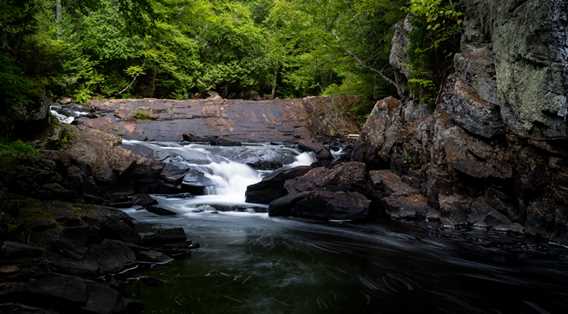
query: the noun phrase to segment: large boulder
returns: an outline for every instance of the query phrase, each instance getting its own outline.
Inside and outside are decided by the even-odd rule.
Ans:
[[[369,187],[366,164],[359,162],[344,162],[336,165],[330,169],[322,167],[312,169],[304,175],[287,181],[286,180],[285,187],[289,194],[295,194],[312,191],[348,191],[359,192],[363,194],[369,194],[370,189]]]
[[[321,220],[363,220],[368,218],[370,213],[371,201],[361,194],[357,192],[344,192],[340,191],[336,192],[328,191],[311,191],[285,196],[274,201],[270,204],[269,211],[269,216],[290,216]]]
[[[285,196],[289,192],[283,187],[286,181],[306,174],[312,167],[307,166],[292,168],[278,170],[266,177],[259,183],[247,187],[246,196],[246,201],[250,203],[268,204],[275,199]]]
[[[287,195],[275,200],[270,203],[269,214],[273,216],[291,216],[314,219],[331,220],[359,220],[368,218],[372,213],[371,199],[367,196],[372,196],[372,189],[368,181],[366,165],[360,162],[344,162],[336,165],[330,169],[322,167],[312,169],[305,174],[286,181],[284,185]]]

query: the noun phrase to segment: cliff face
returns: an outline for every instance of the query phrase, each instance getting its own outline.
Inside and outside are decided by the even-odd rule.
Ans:
[[[376,167],[396,169],[406,182],[418,186],[438,213],[427,215],[449,225],[475,225],[527,231],[553,237],[566,237],[568,223],[568,2],[560,0],[509,0],[503,1],[481,0],[464,0],[466,19],[461,51],[454,57],[454,71],[444,84],[441,96],[434,112],[410,99],[399,101],[391,97],[377,103],[362,132],[361,145],[354,151],[354,158],[373,163]],[[404,75],[408,73],[404,68],[408,27],[399,27],[393,39],[393,52],[390,62]]]

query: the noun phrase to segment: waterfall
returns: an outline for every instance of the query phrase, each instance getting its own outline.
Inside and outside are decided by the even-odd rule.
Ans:
[[[272,172],[272,170],[256,170],[249,165],[260,162],[279,162],[286,168],[311,165],[317,160],[312,152],[301,152],[291,147],[283,145],[259,144],[246,144],[242,146],[229,147],[194,144],[184,145],[176,143],[156,142],[147,142],[132,140],[123,140],[122,144],[126,147],[145,153],[147,157],[158,159],[172,167],[188,172],[183,183],[200,184],[205,187],[206,194],[183,199],[164,196],[157,197],[161,205],[178,210],[182,208],[189,210],[205,205],[247,206],[245,193],[248,187],[261,181],[264,176]]]

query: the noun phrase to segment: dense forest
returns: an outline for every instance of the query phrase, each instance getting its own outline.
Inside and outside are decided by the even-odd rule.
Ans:
[[[215,0],[92,0],[84,1],[62,0],[5,0],[0,5],[0,25],[2,32],[0,51],[0,96],[3,110],[36,103],[42,97],[70,96],[80,104],[94,97],[124,98],[145,97],[187,99],[197,97],[209,91],[215,91],[227,98],[251,98],[298,97],[310,95],[354,94],[376,99],[397,93],[397,77],[387,64],[394,25],[410,12],[413,17],[413,80],[410,85],[418,88],[421,94],[433,92],[448,63],[448,53],[454,50],[459,37],[461,16],[458,6],[451,1],[433,0],[243,0],[237,1]],[[364,114],[371,108],[358,108]]]

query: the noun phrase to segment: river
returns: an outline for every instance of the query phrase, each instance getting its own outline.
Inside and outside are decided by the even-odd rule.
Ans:
[[[164,162],[184,165],[203,174],[200,178],[208,182],[207,195],[194,197],[186,195],[154,196],[163,208],[176,212],[177,216],[159,216],[140,209],[125,210],[138,221],[170,226],[183,226],[189,238],[201,245],[190,258],[151,270],[148,274],[164,281],[163,285],[138,287],[134,292],[144,301],[146,313],[424,313],[568,313],[568,249],[560,245],[535,241],[519,236],[475,230],[443,230],[399,224],[355,224],[347,222],[314,223],[295,219],[270,218],[263,205],[244,203],[244,194],[247,185],[257,182],[270,171],[256,171],[247,165],[262,159],[278,160],[285,168],[313,163],[313,156],[283,145],[252,145],[240,147],[216,147],[195,144],[153,143],[125,141],[124,145],[138,150],[145,149]]]

